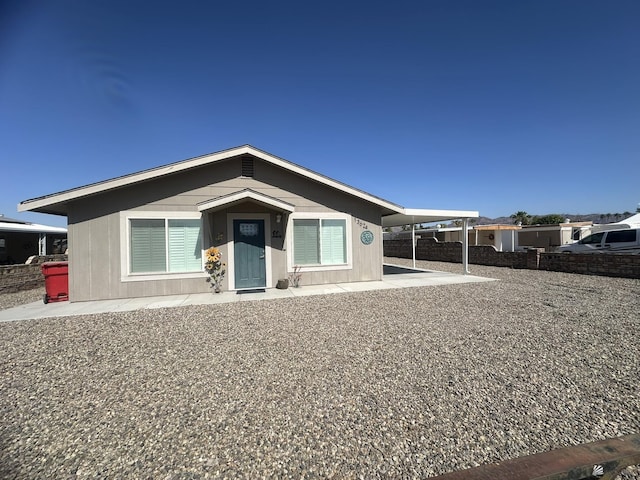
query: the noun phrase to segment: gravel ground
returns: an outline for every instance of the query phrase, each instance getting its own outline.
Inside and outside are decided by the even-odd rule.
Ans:
[[[11,293],[6,293],[0,294],[0,310],[7,309],[33,302],[42,301],[45,293],[45,287]]]
[[[0,323],[0,478],[154,478],[163,479],[232,478],[420,478],[546,450],[640,432],[640,348],[638,341],[640,281],[635,280],[471,266],[472,273],[502,281],[178,308]],[[418,261],[419,267],[460,272],[460,265]]]

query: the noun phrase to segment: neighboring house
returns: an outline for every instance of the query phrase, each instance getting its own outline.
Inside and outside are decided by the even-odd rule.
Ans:
[[[468,236],[468,241],[470,245],[490,245],[495,247],[497,251],[515,251],[517,244],[517,239],[516,232],[521,227],[514,225],[480,225],[467,228]],[[433,238],[440,242],[463,242],[462,227],[454,227],[435,226],[433,227],[415,229],[415,237],[423,239]],[[408,230],[386,235],[385,239],[406,239],[411,238],[412,234],[411,230]]]
[[[593,227],[592,222],[572,222],[568,221],[560,224],[542,225],[522,225],[522,229],[518,231],[518,247],[522,249],[527,247],[544,248],[548,251],[553,251],[556,247],[574,242],[583,238],[590,234]]]
[[[462,227],[447,227],[438,226],[422,229],[416,229],[416,237],[425,238],[434,238],[441,242],[449,242],[462,241]],[[467,230],[470,236],[469,235],[470,244],[473,244],[471,234],[472,230],[470,226]],[[410,232],[408,232],[410,237]]]
[[[6,217],[0,213],[0,265],[25,263],[28,258],[35,255],[44,255],[56,253],[65,253],[66,249],[67,229],[62,227],[56,227],[36,224]]]
[[[462,227],[445,227],[440,225],[424,228],[416,228],[412,233],[411,229],[394,232],[387,232],[385,235],[385,240],[390,239],[388,240],[410,239],[414,234],[416,239],[422,239],[433,238],[440,242],[462,242]],[[469,240],[471,244],[473,238],[471,234],[472,228],[468,226],[467,230],[469,233]]]
[[[468,225],[468,219],[479,217],[476,211],[407,209],[247,145],[21,202],[17,209],[67,216],[69,232],[69,288],[72,301],[208,292],[207,275],[203,271],[203,252],[210,246],[219,247],[228,269],[223,289],[236,290],[273,288],[278,280],[288,278],[298,265],[302,270],[301,285],[380,280],[382,276],[382,227],[460,218]],[[464,272],[467,268],[465,250],[463,254]]]
[[[511,252],[516,251],[518,244],[518,235],[521,227],[516,225],[499,225],[480,225],[474,227],[474,239],[470,240],[473,245],[493,245],[497,251],[506,252]]]

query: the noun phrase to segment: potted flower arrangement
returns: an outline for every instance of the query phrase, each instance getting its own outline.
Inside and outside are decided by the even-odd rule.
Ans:
[[[211,283],[211,287],[213,288],[215,293],[219,293],[221,291],[222,283],[226,270],[226,264],[221,262],[221,257],[222,255],[219,249],[215,247],[211,247],[204,252],[206,256],[205,261],[205,270],[209,275],[207,281]]]

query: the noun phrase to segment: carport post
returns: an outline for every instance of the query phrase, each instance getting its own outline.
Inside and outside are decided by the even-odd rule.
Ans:
[[[412,251],[413,267],[415,270],[416,266],[416,249],[415,230],[415,224],[412,224]]]
[[[462,218],[463,222],[462,229],[463,233],[462,238],[462,254],[463,274],[466,275],[470,273],[468,267],[468,251],[469,247],[468,236],[468,230],[469,218]]]
[[[38,248],[38,254],[39,256],[43,256],[47,255],[46,246],[47,243],[46,238],[46,233],[40,233],[39,235]]]

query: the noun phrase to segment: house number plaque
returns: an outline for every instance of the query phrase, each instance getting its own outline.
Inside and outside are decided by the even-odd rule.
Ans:
[[[360,237],[361,241],[364,245],[369,245],[373,242],[374,238],[374,234],[370,231],[366,230],[361,233]]]

